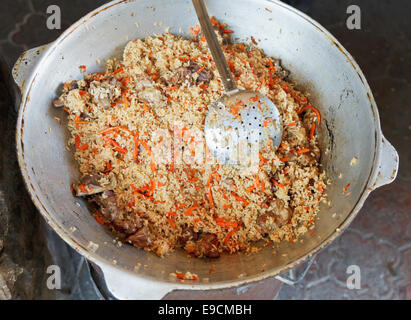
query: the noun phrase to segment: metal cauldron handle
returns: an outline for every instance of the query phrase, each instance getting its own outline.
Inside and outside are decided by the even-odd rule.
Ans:
[[[24,85],[27,79],[31,72],[37,64],[38,61],[42,54],[47,48],[51,43],[30,49],[22,53],[14,65],[12,71],[12,75],[14,80],[18,86],[23,94]]]
[[[399,157],[397,152],[390,142],[381,134],[381,139],[377,165],[377,169],[374,180],[371,184],[370,188],[373,190],[377,188],[390,183],[394,181],[396,177],[398,172],[399,162]]]

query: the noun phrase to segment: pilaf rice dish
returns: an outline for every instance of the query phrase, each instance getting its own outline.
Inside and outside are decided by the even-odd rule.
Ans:
[[[326,177],[319,164],[320,154],[316,129],[321,119],[317,109],[310,105],[307,96],[295,89],[293,84],[288,81],[288,72],[281,67],[278,60],[266,56],[252,37],[252,44],[230,42],[231,31],[215,19],[210,18],[239,89],[253,90],[271,99],[280,111],[283,124],[283,138],[280,147],[275,151],[269,143],[260,151],[258,170],[253,176],[229,165],[218,164],[208,152],[202,136],[207,109],[224,94],[224,89],[199,26],[190,30],[193,38],[189,39],[168,33],[130,41],[125,47],[122,61],[107,60],[106,72],[87,74],[85,66],[80,66],[84,74],[84,80],[65,82],[62,95],[53,101],[54,106],[63,108],[68,114],[69,144],[74,146],[76,159],[82,177],[78,183],[72,186],[72,192],[89,200],[93,214],[99,223],[108,226],[124,241],[162,256],[179,247],[197,257],[218,258],[221,253],[250,252],[258,251],[257,240],[266,244],[283,241],[294,241],[307,232],[312,233],[320,202],[325,199]]]

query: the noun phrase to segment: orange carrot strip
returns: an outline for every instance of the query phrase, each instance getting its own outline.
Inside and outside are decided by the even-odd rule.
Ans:
[[[102,225],[105,225],[105,223],[100,217],[96,215],[95,218],[98,223]]]
[[[82,145],[79,147],[79,150],[84,150],[88,148],[89,146],[87,143]]]
[[[310,109],[314,111],[316,114],[318,123],[322,122],[321,121],[321,116],[319,112],[315,107],[309,105],[304,107],[297,113],[300,114],[306,110]]]
[[[123,71],[125,69],[122,67],[119,68],[114,70],[113,73],[114,74],[116,74]]]
[[[306,153],[310,151],[310,149],[308,148],[305,148],[298,150],[297,153],[300,154]]]
[[[155,171],[155,163],[154,156],[150,148],[145,141],[139,140],[142,145],[146,150],[148,153],[150,157],[151,166],[151,170],[153,173],[154,175]]]
[[[200,74],[205,68],[205,66],[201,67],[198,71],[197,69],[197,74]]]
[[[133,139],[133,159],[136,160],[137,160],[138,156],[138,144],[139,134],[137,130],[136,132]]]
[[[231,237],[239,228],[238,226],[237,228],[233,229],[229,232],[224,240],[224,243],[227,243]]]
[[[114,140],[108,137],[104,136],[102,138],[106,141],[110,143],[113,147],[114,145],[114,150],[119,152],[123,154],[125,154],[129,151],[127,149],[123,148]]]
[[[76,149],[79,149],[80,147],[80,143],[81,143],[79,135],[75,135],[75,145]]]
[[[174,228],[175,230],[175,225],[171,217],[167,217],[168,220],[173,230]]]
[[[233,192],[231,192],[231,194],[237,201],[242,202],[243,206],[247,206],[248,204],[247,200]]]
[[[310,131],[309,139],[310,141],[313,137],[315,132],[315,124],[313,121]]]

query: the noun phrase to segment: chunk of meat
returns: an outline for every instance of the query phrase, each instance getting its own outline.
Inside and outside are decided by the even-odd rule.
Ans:
[[[124,234],[129,235],[136,233],[142,226],[142,224],[141,219],[137,216],[136,216],[131,219],[118,219],[114,220],[112,224],[115,230]]]
[[[275,77],[277,77],[283,80],[289,76],[290,72],[286,70],[279,66],[278,65],[275,69],[275,71],[273,75]]]
[[[190,62],[188,69],[193,73],[197,73],[198,75],[197,81],[199,81],[207,83],[213,78],[213,75],[211,71],[207,68],[202,68],[204,67],[200,65],[195,62],[191,61]],[[202,69],[200,73],[197,72],[201,69]]]
[[[311,147],[309,152],[302,154],[297,158],[298,163],[299,163],[304,166],[317,165],[320,161],[321,157],[321,153],[320,149],[316,146],[317,147]]]
[[[75,80],[73,80],[69,85],[68,89],[69,91],[71,90],[78,89],[79,87],[78,82]]]
[[[188,67],[181,67],[177,69],[177,70],[174,74],[170,79],[169,82],[173,85],[180,85],[186,81],[187,81],[189,85],[192,85],[194,82],[194,80],[192,76],[192,72],[190,71]]]
[[[213,77],[212,72],[208,68],[204,68],[200,65],[190,60],[189,66],[185,67],[181,67],[177,69],[173,76],[168,81],[173,85],[180,85],[186,82],[190,85],[193,85],[195,82],[194,78],[194,74],[197,74],[197,81],[206,83],[210,81]],[[197,72],[201,69],[200,73]]]
[[[198,233],[195,232],[193,227],[192,226],[188,227],[187,225],[183,227],[181,238],[180,236],[179,240],[180,244],[184,246],[188,241],[197,241],[198,239]]]
[[[78,197],[94,195],[110,189],[110,187],[108,186],[102,186],[100,182],[101,176],[97,175],[86,175],[81,178],[79,183],[75,187],[75,193]]]
[[[145,226],[141,228],[135,233],[126,238],[125,241],[130,243],[134,245],[136,247],[149,247],[151,243],[150,232],[147,226]]]
[[[53,106],[57,108],[64,107],[65,103],[64,105],[64,101],[58,98],[54,99],[52,102]]]
[[[208,233],[205,233],[201,234],[200,238],[196,243],[195,241],[194,255],[198,257],[202,257],[217,258],[221,255],[220,254],[217,247],[218,243],[218,240],[216,235],[214,234]]]
[[[116,79],[112,77],[102,82],[97,81],[93,81],[90,83],[90,87],[88,91],[91,95],[94,103],[101,107],[105,108],[109,108],[113,102],[121,96],[121,83],[116,80]]]
[[[278,227],[285,225],[290,219],[292,215],[292,211],[290,207],[286,208],[283,200],[279,199],[276,199],[271,201],[269,200],[267,204],[270,206],[270,210],[263,214],[257,217],[256,223],[260,226],[262,232],[267,233],[273,230]]]
[[[111,222],[115,220],[120,218],[120,211],[117,205],[117,201],[115,195],[115,194],[112,190],[108,190],[92,198],[90,201],[94,203],[98,206],[100,210],[102,215],[109,221]]]

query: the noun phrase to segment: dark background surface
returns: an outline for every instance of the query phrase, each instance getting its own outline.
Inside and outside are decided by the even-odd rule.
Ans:
[[[296,299],[411,299],[411,147],[411,109],[410,105],[411,39],[411,1],[407,0],[334,0],[296,0],[287,2],[306,13],[327,28],[354,57],[362,69],[372,89],[379,108],[383,133],[400,154],[400,170],[396,181],[373,192],[355,220],[345,233],[319,254],[303,281],[294,286],[284,285],[277,296],[278,286],[276,280],[269,279],[246,290],[233,290],[220,296],[225,298]],[[2,0],[0,4],[0,51],[2,75],[0,85],[0,299],[99,299],[103,298],[91,280],[89,266],[83,259],[54,234],[42,220],[26,191],[17,165],[14,138],[17,113],[10,90],[11,82],[8,73],[18,57],[23,51],[52,41],[73,22],[107,1],[87,0]],[[62,290],[48,290],[46,286],[46,268],[51,264],[62,265]],[[348,31],[345,22],[347,17],[346,10],[351,3],[359,5],[362,12],[362,30]],[[53,3],[59,5],[62,13],[62,30],[47,30],[46,25],[46,8]],[[346,289],[346,267],[353,264],[361,267],[362,287],[359,291]]]

